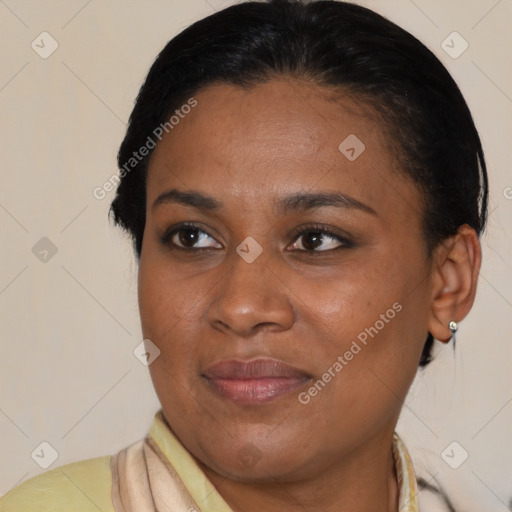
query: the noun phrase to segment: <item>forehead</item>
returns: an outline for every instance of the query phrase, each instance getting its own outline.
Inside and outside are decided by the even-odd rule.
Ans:
[[[393,180],[395,188],[410,187],[410,183],[393,171],[395,163],[382,125],[370,107],[326,88],[302,81],[274,79],[247,89],[227,84],[215,84],[202,89],[194,96],[198,105],[178,123],[158,144],[151,159],[147,183],[148,202],[152,201],[166,188],[198,189],[220,197],[247,202],[273,198],[280,193],[319,189],[339,190],[363,198],[368,202],[379,202],[382,198],[382,192]]]

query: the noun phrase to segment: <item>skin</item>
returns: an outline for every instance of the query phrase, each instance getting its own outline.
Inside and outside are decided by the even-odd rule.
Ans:
[[[143,333],[162,351],[149,370],[168,425],[197,461],[234,511],[351,511],[398,510],[398,492],[392,452],[392,437],[404,398],[415,375],[427,332],[446,342],[450,337],[449,320],[461,321],[473,304],[481,249],[475,232],[466,225],[429,255],[422,229],[423,196],[413,182],[400,172],[389,150],[389,140],[371,109],[348,96],[297,79],[277,78],[247,89],[224,84],[207,86],[194,95],[199,104],[157,145],[150,162],[147,181],[147,216],[139,269],[139,302]],[[262,405],[241,405],[216,394],[201,375],[211,363],[226,359],[248,359],[272,356],[313,376],[301,389]],[[343,193],[370,207],[375,213],[331,206],[285,214],[276,211],[274,201],[287,195],[306,192]],[[397,302],[403,307],[307,405],[299,402],[298,393],[308,390],[349,348],[360,333],[377,322]],[[170,189],[200,192],[224,203],[216,212],[169,202],[153,206],[156,199]],[[173,243],[184,246],[195,231],[183,230],[164,243],[161,234],[182,222],[198,223],[202,236],[189,251],[173,249]],[[326,234],[310,242],[311,235],[293,235],[296,227],[318,224],[352,241],[350,246]],[[349,161],[337,147],[350,134],[355,134],[367,147],[355,161]],[[248,264],[235,250],[250,235],[264,250],[254,262]],[[249,450],[255,456],[251,464],[241,455]],[[194,246],[210,248],[200,253]]]

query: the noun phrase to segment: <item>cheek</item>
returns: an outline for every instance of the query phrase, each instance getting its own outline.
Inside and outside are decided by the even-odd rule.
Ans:
[[[138,286],[139,306],[143,337],[152,341],[160,350],[159,356],[149,367],[155,390],[162,404],[166,404],[166,410],[177,408],[182,411],[189,411],[189,414],[195,414],[191,408],[194,402],[187,401],[186,398],[195,393],[194,388],[195,368],[194,364],[197,359],[195,352],[196,348],[190,341],[197,327],[199,321],[195,316],[200,312],[194,306],[201,291],[193,291],[190,286],[185,286],[186,280],[181,279],[166,265],[160,265],[154,260],[141,260]]]
[[[195,306],[205,292],[190,284],[190,280],[183,277],[166,262],[157,257],[147,258],[142,257],[139,265],[138,286],[138,297],[141,322],[144,336],[161,340],[172,335],[172,331],[182,329],[198,311]]]
[[[312,310],[312,318],[316,317],[320,319],[331,332],[332,336],[344,339],[357,336],[359,332],[372,325],[384,314],[391,309],[389,316],[394,317],[393,304],[403,301],[408,292],[408,284],[409,280],[398,262],[390,261],[377,255],[366,257],[366,261],[355,261],[341,267],[327,278],[320,281],[307,278],[295,277],[297,294],[306,306],[303,311]]]
[[[318,333],[317,347],[323,347],[323,353],[317,352],[325,371],[337,361],[338,356],[342,356],[347,362],[343,370],[344,376],[350,377],[344,385],[351,389],[349,395],[356,396],[370,392],[364,389],[374,383],[379,374],[392,387],[404,389],[417,370],[417,365],[425,339],[428,313],[428,270],[418,249],[418,255],[399,251],[395,254],[376,251],[366,262],[359,261],[341,271],[331,279],[313,285],[310,280],[304,280],[302,286],[308,307],[302,309],[306,323],[314,324]]]
[[[195,305],[201,292],[191,288],[188,280],[181,277],[169,266],[169,262],[158,261],[158,257],[142,257],[139,264],[138,291],[139,307],[143,337],[152,341],[160,349],[160,354],[149,367],[154,387],[160,401],[174,422],[176,420],[169,411],[179,410],[181,415],[197,415],[194,404],[198,401],[189,399],[194,394],[195,376],[194,364],[196,357],[194,352],[195,348],[190,342],[192,330],[197,329],[198,320],[195,316],[200,312]]]

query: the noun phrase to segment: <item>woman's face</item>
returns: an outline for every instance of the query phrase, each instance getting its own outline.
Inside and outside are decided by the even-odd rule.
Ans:
[[[318,475],[355,450],[389,442],[404,398],[417,369],[427,329],[432,290],[431,267],[421,226],[423,198],[413,183],[397,172],[382,125],[369,109],[340,94],[335,102],[326,89],[299,81],[275,79],[247,90],[226,84],[206,87],[195,95],[197,103],[158,144],[152,156],[147,179],[147,215],[139,272],[139,296],[143,335],[158,347],[161,355],[150,365],[151,375],[167,421],[188,450],[212,471],[236,479],[274,478],[293,479]]]

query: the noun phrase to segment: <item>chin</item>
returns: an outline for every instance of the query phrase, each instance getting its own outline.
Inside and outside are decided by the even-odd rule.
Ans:
[[[279,449],[272,447],[259,448],[251,442],[247,442],[239,448],[233,451],[233,445],[226,446],[218,445],[218,452],[209,452],[201,463],[223,477],[232,479],[241,482],[252,482],[269,483],[277,479],[282,481],[299,479],[306,476],[306,468],[310,467],[301,451],[296,449],[297,444],[290,447]]]

